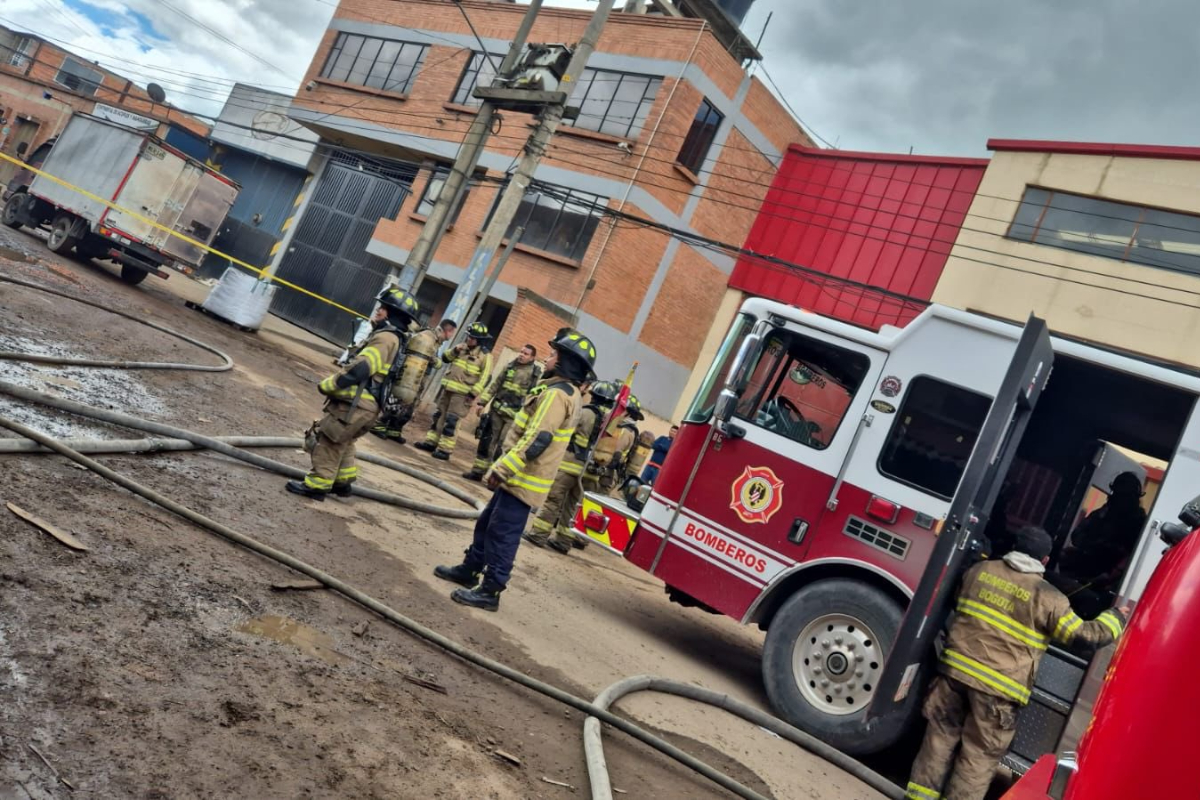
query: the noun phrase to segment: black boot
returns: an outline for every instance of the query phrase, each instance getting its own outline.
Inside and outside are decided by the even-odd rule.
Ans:
[[[335,483],[331,490],[331,494],[344,498],[352,497],[352,484],[349,482],[344,482],[342,483]]]
[[[494,612],[498,610],[500,594],[504,588],[486,579],[479,587],[472,589],[456,589],[451,594],[451,598],[454,602],[471,607]]]
[[[547,542],[547,546],[551,549],[564,555],[569,555],[572,550],[571,544],[557,537],[552,537]]]
[[[287,482],[285,487],[288,492],[313,499],[319,501],[323,501],[328,492],[315,489],[308,486],[301,481],[292,480]]]
[[[415,448],[426,452],[432,452],[436,450],[436,443],[432,443],[424,440],[414,445]]]
[[[522,533],[522,539],[527,542],[539,548],[545,548],[549,540],[548,536],[534,533],[526,531]]]
[[[433,574],[439,578],[469,588],[475,587],[479,582],[481,571],[472,569],[465,564],[461,564],[453,566],[436,566]]]
[[[432,457],[438,460],[447,461],[451,458],[451,454],[449,452],[442,450],[438,449],[432,452]]]
[[[462,477],[473,482],[480,482],[485,474],[486,473],[473,469],[462,474]]]

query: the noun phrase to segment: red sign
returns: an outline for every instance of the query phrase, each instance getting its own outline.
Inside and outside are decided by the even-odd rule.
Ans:
[[[782,506],[782,493],[783,483],[769,467],[746,467],[743,472],[732,484],[732,501],[730,506],[742,521],[748,523],[766,523]]]

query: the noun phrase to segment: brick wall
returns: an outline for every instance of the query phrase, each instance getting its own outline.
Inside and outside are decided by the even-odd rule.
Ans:
[[[518,295],[502,332],[495,342],[493,351],[499,353],[505,350],[518,351],[525,343],[531,343],[537,348],[538,358],[542,361],[548,352],[548,342],[552,339],[559,328],[571,326],[575,323],[570,316],[545,298],[527,289],[518,289]]]
[[[695,362],[726,290],[726,276],[690,246],[681,246],[678,250],[656,299],[641,335],[640,340],[677,363],[692,366]]]

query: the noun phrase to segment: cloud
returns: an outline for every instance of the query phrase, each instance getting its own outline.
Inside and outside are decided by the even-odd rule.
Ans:
[[[1123,0],[1011,0],[1003,4],[922,0],[900,3],[883,0],[759,0],[745,30],[758,32],[769,10],[775,14],[763,45],[766,67],[798,113],[841,148],[906,152],[911,145],[921,152],[957,155],[984,155],[989,137],[1195,144],[1200,121],[1200,106],[1190,101],[1200,73],[1194,54],[1200,49],[1200,9],[1190,0],[1155,0],[1135,5]]]

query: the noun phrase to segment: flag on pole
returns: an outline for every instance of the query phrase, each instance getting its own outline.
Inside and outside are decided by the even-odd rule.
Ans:
[[[631,395],[631,388],[635,373],[638,367],[638,362],[634,362],[626,378],[619,391],[612,410],[604,421],[604,424],[601,430],[603,436],[613,435],[609,428],[613,420],[623,414],[628,405],[629,399]]]

